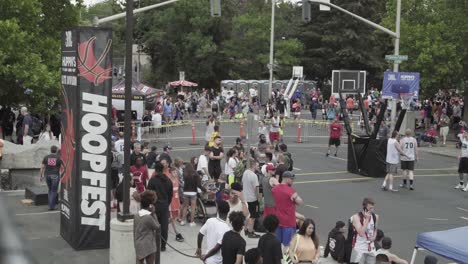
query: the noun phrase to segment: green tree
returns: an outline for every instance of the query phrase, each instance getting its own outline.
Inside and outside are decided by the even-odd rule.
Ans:
[[[267,64],[269,63],[270,41],[271,3],[263,0],[256,0],[252,1],[247,1],[243,12],[233,18],[233,28],[232,37],[226,42],[225,49],[232,63],[230,77],[234,79],[268,79],[269,75]],[[274,52],[275,64],[279,64],[275,69],[275,77],[280,79],[291,77],[292,66],[299,64],[303,49],[303,44],[294,36],[300,20],[294,18],[294,8],[292,4],[288,3],[282,3],[277,6],[275,18],[275,33]]]
[[[385,54],[392,53],[391,48],[392,38],[384,33],[380,32],[358,20],[350,16],[332,8],[331,11],[319,11],[319,5],[312,4],[312,22],[302,27],[299,33],[299,37],[305,45],[304,56],[302,60],[302,64],[306,75],[312,77],[316,77],[321,80],[330,80],[332,70],[348,69],[349,70],[365,70],[369,72],[368,80],[368,84],[380,86],[382,72],[386,69],[387,65],[384,59]],[[338,0],[333,3],[351,12],[361,16],[376,23],[380,23],[385,13],[385,2],[377,0],[368,0],[354,1]],[[301,16],[301,7],[297,11],[297,16]]]
[[[58,100],[60,91],[60,38],[62,29],[76,24],[78,17],[77,7],[72,5],[66,0],[49,1],[27,0],[4,0],[0,12],[0,82],[2,86],[0,90],[0,103],[9,105],[21,103],[29,104],[35,113],[47,113]]]
[[[420,72],[421,76],[420,82],[421,94],[426,98],[432,96],[440,89],[456,89],[463,90],[465,83],[468,78],[468,38],[468,15],[468,6],[465,1],[423,0],[402,1],[401,32],[400,53],[409,55],[409,60],[400,65],[400,71],[415,72]],[[388,1],[387,5],[388,13],[383,24],[390,26],[395,17],[396,1]]]

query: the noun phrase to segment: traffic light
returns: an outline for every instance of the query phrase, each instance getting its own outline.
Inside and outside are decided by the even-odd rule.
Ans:
[[[302,3],[302,17],[303,21],[307,23],[311,21],[311,5],[309,1],[307,0],[303,0]]]
[[[210,0],[211,16],[214,17],[220,17],[221,15],[221,0]]]

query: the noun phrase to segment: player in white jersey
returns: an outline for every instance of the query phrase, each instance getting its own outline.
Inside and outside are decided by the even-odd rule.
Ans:
[[[398,141],[398,136],[399,136],[397,131],[393,131],[391,138],[388,139],[387,147],[386,162],[386,168],[387,174],[383,182],[382,187],[383,191],[389,190],[394,192],[399,191],[393,188],[393,179],[396,174],[398,169],[398,164],[400,160],[400,155],[406,155],[402,151],[401,147]],[[387,190],[387,179],[389,183],[389,187]]]
[[[458,169],[460,183],[454,188],[457,189],[461,189],[466,192],[468,191],[468,180],[466,186],[464,186],[464,181],[463,174],[468,174],[468,132],[464,130],[463,134],[460,134],[459,136],[461,143],[461,154],[459,160],[459,167]]]
[[[418,154],[417,143],[416,139],[412,135],[412,130],[407,128],[405,132],[405,136],[400,140],[400,144],[402,149],[402,152],[406,155],[401,157],[401,168],[403,171],[403,183],[399,186],[402,188],[407,188],[407,181],[409,177],[409,189],[414,190],[413,184],[414,182],[414,167],[415,163],[418,159]]]

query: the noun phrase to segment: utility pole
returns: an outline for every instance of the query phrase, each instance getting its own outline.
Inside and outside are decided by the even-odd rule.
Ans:
[[[274,63],[274,38],[275,18],[275,8],[276,0],[271,0],[272,6],[271,17],[270,46],[269,66],[269,90],[268,88],[269,93],[268,97],[270,100],[272,93],[272,87]]]
[[[396,20],[396,24],[395,29],[396,27],[396,35],[394,43],[394,55],[399,55],[400,35],[400,30],[401,10],[401,0],[397,0],[397,9]],[[396,110],[397,100],[393,98],[391,100],[391,131],[393,131],[395,127],[396,117]],[[399,61],[395,60],[394,63],[393,68],[393,72],[398,72],[399,70]]]

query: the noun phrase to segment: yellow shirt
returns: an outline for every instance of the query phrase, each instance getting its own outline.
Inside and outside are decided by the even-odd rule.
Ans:
[[[209,147],[214,147],[215,145],[214,138],[219,135],[219,132],[215,132],[217,131],[213,132],[212,131],[210,138],[210,140],[208,144]]]

